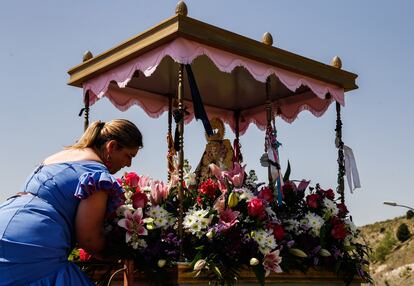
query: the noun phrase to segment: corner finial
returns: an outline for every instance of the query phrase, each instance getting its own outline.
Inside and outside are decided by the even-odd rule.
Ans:
[[[335,56],[331,61],[330,65],[339,69],[343,68],[342,67],[342,63],[341,59],[337,56]]]
[[[83,62],[87,61],[92,58],[93,58],[93,56],[91,52],[90,51],[86,51],[83,56]]]
[[[263,43],[267,45],[272,46],[273,44],[273,39],[272,35],[268,32],[264,33],[264,34],[262,38],[262,43]]]
[[[181,1],[177,3],[175,11],[175,14],[180,15],[187,16],[188,12],[187,6],[184,1]]]

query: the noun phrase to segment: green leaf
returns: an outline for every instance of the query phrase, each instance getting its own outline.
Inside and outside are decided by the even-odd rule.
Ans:
[[[260,265],[255,265],[257,266],[253,266],[252,269],[255,274],[257,279],[261,286],[264,286],[265,284],[265,273],[264,268]]]
[[[214,272],[220,280],[224,278],[223,277],[220,270],[217,266],[214,265],[213,270]]]
[[[288,161],[287,168],[283,177],[283,180],[284,182],[289,181],[290,173],[291,173],[291,169],[289,159]]]

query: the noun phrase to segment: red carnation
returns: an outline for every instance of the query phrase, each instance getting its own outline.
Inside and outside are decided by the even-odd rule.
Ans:
[[[306,197],[306,200],[307,204],[310,208],[317,209],[319,206],[319,202],[320,196],[317,194],[311,194]]]
[[[126,185],[127,185],[132,188],[136,188],[138,185],[140,179],[138,175],[134,172],[129,172],[124,175],[124,177]]]
[[[328,199],[333,200],[334,200],[335,196],[335,194],[333,190],[331,189],[329,189],[325,191],[325,195]]]
[[[346,237],[347,233],[346,227],[344,223],[338,218],[337,217],[333,217],[331,220],[332,227],[331,234],[333,238],[340,240],[342,240]]]
[[[214,182],[211,178],[209,178],[200,185],[199,190],[200,193],[205,195],[212,199],[214,199],[216,195],[216,191],[219,189],[218,184]]]
[[[273,234],[274,236],[277,241],[279,241],[283,240],[285,233],[284,228],[282,226],[278,224],[274,224],[273,226],[272,224]]]
[[[339,211],[338,216],[343,217],[345,217],[348,212],[348,210],[345,204],[341,203],[337,204],[337,206]]]
[[[265,205],[262,200],[257,198],[252,198],[248,203],[248,214],[253,217],[257,217],[261,219],[263,219],[265,216],[266,215],[265,210]]]
[[[133,203],[133,206],[135,209],[140,208],[145,208],[145,207],[148,202],[148,198],[146,194],[141,192],[136,192],[132,195],[131,199]]]
[[[274,201],[274,197],[273,192],[269,187],[263,187],[260,191],[258,195],[258,199],[259,198],[268,202],[268,203],[272,203]]]

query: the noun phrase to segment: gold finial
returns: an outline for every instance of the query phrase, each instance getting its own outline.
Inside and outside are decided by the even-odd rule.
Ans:
[[[268,32],[264,33],[264,34],[262,38],[262,43],[263,43],[267,45],[272,46],[273,44],[273,39],[272,35]]]
[[[335,56],[332,60],[330,64],[332,64],[330,65],[339,69],[343,68],[342,67],[342,63],[341,59],[337,56]]]
[[[187,6],[184,1],[181,1],[177,3],[175,11],[175,14],[180,15],[187,16],[188,12]]]
[[[91,52],[90,51],[86,51],[83,56],[83,62],[87,61],[92,58],[93,58],[93,56]]]

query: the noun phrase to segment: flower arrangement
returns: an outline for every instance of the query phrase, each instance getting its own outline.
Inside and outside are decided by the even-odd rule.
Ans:
[[[260,284],[264,285],[265,277],[272,273],[288,272],[293,269],[306,271],[310,268],[330,269],[344,277],[345,281],[350,282],[356,274],[365,280],[371,281],[367,270],[367,247],[357,242],[358,231],[349,216],[346,206],[335,199],[335,193],[330,189],[323,189],[318,185],[309,188],[309,181],[294,182],[289,180],[289,173],[284,178],[284,183],[281,189],[283,201],[277,202],[274,191],[270,187],[257,183],[257,178],[254,171],[245,172],[245,167],[235,162],[233,170],[223,171],[215,164],[210,165],[212,177],[197,184],[190,167],[187,162],[184,168],[183,196],[184,216],[182,222],[183,233],[179,240],[178,217],[178,174],[172,174],[170,185],[133,173],[126,173],[119,181],[125,191],[124,203],[117,209],[117,217],[112,221],[109,236],[115,230],[124,234],[124,241],[131,250],[129,254],[138,263],[137,267],[147,273],[159,273],[180,259],[179,253],[193,268],[195,276],[202,274],[222,285],[233,285],[237,280],[242,269],[249,269],[254,271]]]

